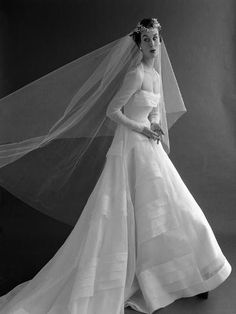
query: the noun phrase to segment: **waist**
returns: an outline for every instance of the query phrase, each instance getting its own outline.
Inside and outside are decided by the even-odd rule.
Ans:
[[[142,124],[148,127],[150,127],[151,123],[149,119],[148,118],[144,119],[141,119],[133,118],[133,120]]]
[[[145,112],[136,112],[132,111],[132,112],[127,111],[126,113],[125,111],[125,114],[128,118],[137,122],[143,123],[149,125],[150,125],[150,120],[148,119],[149,113],[150,111],[143,113]]]

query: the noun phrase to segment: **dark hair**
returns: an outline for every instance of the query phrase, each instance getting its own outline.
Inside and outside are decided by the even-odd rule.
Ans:
[[[155,26],[156,20],[157,19],[151,18],[146,18],[142,19],[139,23],[141,23],[139,24],[147,28],[153,28]],[[141,41],[141,33],[139,32],[134,31],[134,32],[130,34],[130,35],[133,39],[139,48]],[[159,25],[158,28],[159,34],[160,32],[161,28]],[[161,40],[161,34],[160,36],[160,42]]]

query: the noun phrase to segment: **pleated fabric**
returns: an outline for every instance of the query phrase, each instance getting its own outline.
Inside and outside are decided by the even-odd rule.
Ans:
[[[124,307],[130,306],[139,311],[150,314],[179,298],[191,296],[214,289],[227,279],[231,271],[231,267],[219,246],[212,230],[204,214],[185,185],[161,144],[123,126],[119,125],[107,154],[107,159],[102,173],[76,225],[63,245],[56,254],[33,279],[17,287],[7,295],[0,299],[1,306],[0,314],[124,314]],[[138,91],[131,102],[133,108],[130,112],[132,118],[150,126],[147,116],[151,109],[156,97],[153,93]]]

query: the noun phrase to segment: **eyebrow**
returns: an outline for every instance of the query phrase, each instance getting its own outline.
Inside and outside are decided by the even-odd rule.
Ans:
[[[141,36],[146,37],[150,37],[145,34]],[[158,36],[158,33],[156,33],[152,36],[155,37],[153,36]]]

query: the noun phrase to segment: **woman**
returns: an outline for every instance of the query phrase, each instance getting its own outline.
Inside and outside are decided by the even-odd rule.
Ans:
[[[64,244],[56,254],[32,280],[18,287],[2,300],[7,300],[0,313],[61,314],[71,313],[76,314],[124,313],[124,307],[129,306],[141,312],[150,313],[171,303],[178,298],[194,296],[207,297],[207,292],[219,286],[230,274],[232,268],[225,258],[203,213],[184,184],[163,148],[162,143],[168,147],[168,134],[163,96],[161,63],[160,62],[160,25],[156,19],[143,19],[127,40],[134,40],[138,48],[141,59],[126,66],[126,73],[122,84],[106,108],[106,115],[118,125],[111,145],[107,153],[107,159],[102,173],[84,208],[83,212],[72,232]],[[123,56],[128,55],[123,41],[120,46],[116,46],[109,58],[110,62],[105,71],[106,77],[100,86],[104,87],[110,79],[111,71],[110,65],[114,64],[118,53]],[[175,109],[168,107],[167,112],[171,114],[185,110],[184,106],[177,108],[177,104],[182,102],[175,85],[170,90],[174,96]],[[65,126],[64,119],[66,114],[75,112],[75,107],[69,106],[65,114],[49,132],[50,137],[59,125]],[[171,71],[166,81],[171,82]],[[49,140],[44,137],[43,145]],[[117,64],[124,60],[120,57]]]

